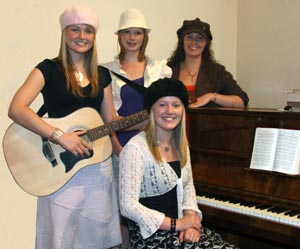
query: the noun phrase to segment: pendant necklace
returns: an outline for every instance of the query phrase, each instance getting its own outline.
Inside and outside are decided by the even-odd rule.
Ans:
[[[78,70],[75,71],[75,76],[77,80],[77,81],[82,82],[83,81],[83,77],[84,77],[82,73]]]
[[[166,153],[168,153],[170,149],[170,148],[166,146],[166,147],[163,148]]]
[[[191,81],[193,81],[194,77],[197,75],[197,71],[194,73],[193,74],[191,73],[186,69],[186,70],[188,74],[191,78]]]
[[[157,144],[162,146],[162,147],[163,147],[163,151],[166,153],[168,153],[170,151],[170,147],[166,145],[167,146],[163,146],[161,145],[161,142],[159,141],[157,141]]]

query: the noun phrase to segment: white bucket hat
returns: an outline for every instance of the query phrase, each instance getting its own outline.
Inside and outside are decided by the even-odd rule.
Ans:
[[[148,34],[150,31],[151,30],[147,27],[144,15],[143,16],[142,12],[137,9],[129,9],[121,14],[119,22],[119,29],[114,33],[117,34],[121,30],[129,28],[142,28],[146,30]]]

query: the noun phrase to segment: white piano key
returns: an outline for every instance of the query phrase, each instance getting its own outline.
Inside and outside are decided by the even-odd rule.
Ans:
[[[204,205],[237,213],[244,214],[251,216],[253,216],[267,220],[268,220],[298,227],[300,227],[300,219],[296,216],[292,216],[284,215],[284,213],[277,213],[269,211],[266,209],[261,210],[257,208],[244,206],[239,203],[231,203],[228,201],[224,201],[220,200],[210,197],[201,196],[197,196],[197,200],[198,204]]]

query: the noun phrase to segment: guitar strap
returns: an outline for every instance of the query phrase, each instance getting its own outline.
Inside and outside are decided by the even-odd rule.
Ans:
[[[44,104],[42,104],[42,105],[37,112],[37,113],[40,117],[44,116],[47,112],[47,110]]]
[[[125,77],[121,75],[110,70],[111,74],[112,73],[126,83],[131,87],[133,88],[137,91],[144,95],[147,88],[143,86],[139,85],[133,81],[132,81]]]

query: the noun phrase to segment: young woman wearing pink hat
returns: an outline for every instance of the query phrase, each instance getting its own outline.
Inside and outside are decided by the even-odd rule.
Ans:
[[[34,68],[24,83],[16,93],[9,108],[9,117],[21,125],[39,135],[46,138],[59,145],[69,152],[69,156],[79,157],[90,156],[92,146],[81,137],[83,131],[74,131],[62,130],[52,125],[40,117],[30,108],[30,104],[34,101],[38,94],[42,94],[49,118],[62,118],[84,107],[94,108],[102,117],[106,123],[117,118],[112,99],[111,78],[107,69],[97,65],[97,58],[95,38],[98,27],[98,19],[96,14],[89,9],[81,6],[74,6],[65,10],[60,17],[61,35],[61,44],[58,56],[53,59],[45,59]],[[112,178],[112,161],[110,157],[101,162],[97,162],[81,169],[64,185],[57,191],[49,195],[38,198],[36,237],[36,249],[67,249],[108,248],[121,243],[117,199]],[[81,116],[80,120],[90,118],[87,116]]]

